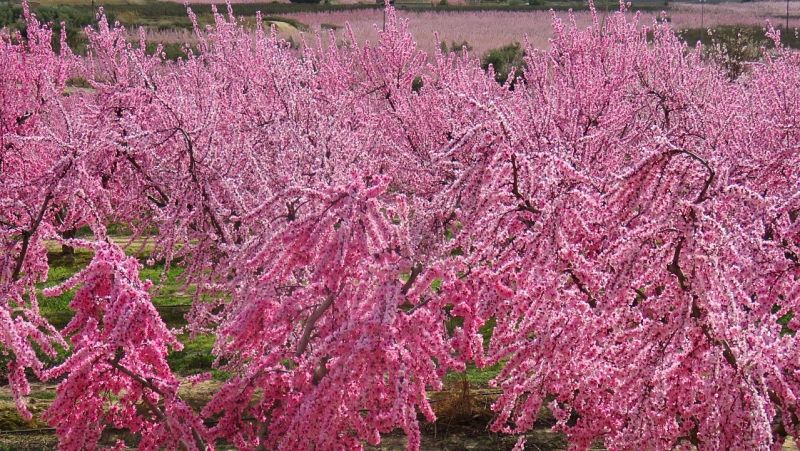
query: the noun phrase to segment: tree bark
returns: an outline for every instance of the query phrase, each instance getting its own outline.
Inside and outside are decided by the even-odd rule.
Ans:
[[[74,255],[75,251],[74,247],[70,246],[66,244],[62,244],[62,249],[61,254],[63,259],[68,263],[73,263],[75,259]],[[63,233],[63,238],[67,239],[71,239],[75,238],[77,230],[73,228],[68,230]]]

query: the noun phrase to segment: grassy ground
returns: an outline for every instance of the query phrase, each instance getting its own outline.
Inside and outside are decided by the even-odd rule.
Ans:
[[[55,286],[67,280],[88,264],[92,257],[91,253],[85,250],[79,249],[75,251],[74,261],[69,261],[56,251],[48,253],[51,266],[48,276],[48,281],[40,285],[40,288]],[[184,271],[179,267],[172,267],[166,275],[166,279],[155,293],[154,303],[157,307],[182,306],[190,302],[192,290],[184,286],[179,278]],[[41,309],[45,317],[60,325],[64,324],[71,316],[68,304],[75,292],[71,291],[60,296],[51,298],[44,298],[41,302]],[[159,283],[165,267],[161,264],[150,267],[145,267],[139,272],[144,279],[152,280],[155,285]]]

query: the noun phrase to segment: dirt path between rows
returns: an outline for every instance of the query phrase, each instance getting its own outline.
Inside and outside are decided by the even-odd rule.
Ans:
[[[449,451],[510,450],[514,445],[517,438],[489,433],[486,426],[490,417],[488,407],[497,394],[491,390],[471,390],[468,401],[462,398],[445,397],[440,392],[434,395],[433,402],[439,416],[445,418],[434,424],[424,424],[422,450]],[[29,405],[35,417],[30,423],[23,420],[17,415],[8,385],[0,387],[0,451],[27,451],[54,450],[57,445],[57,439],[52,429],[37,417],[50,405],[55,395],[55,386],[47,384],[32,384]],[[567,449],[567,443],[563,435],[552,431],[548,426],[552,419],[545,418],[537,429],[526,435],[526,450],[551,451]],[[181,396],[195,407],[203,406],[219,386],[218,382],[209,381],[201,384],[182,386]],[[383,437],[381,446],[367,448],[371,450],[396,451],[405,450],[406,438],[401,434],[390,434]],[[799,451],[794,441],[789,438],[782,451]],[[106,443],[111,444],[118,437],[110,435],[106,438]],[[228,450],[233,448],[222,445],[217,450]],[[603,449],[598,443],[597,450]]]

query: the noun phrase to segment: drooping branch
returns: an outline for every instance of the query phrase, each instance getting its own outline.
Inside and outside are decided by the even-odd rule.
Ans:
[[[157,394],[162,397],[164,397],[164,393],[150,381],[131,371],[120,363],[120,361],[124,354],[121,350],[118,350],[114,359],[108,360],[108,364],[135,381],[144,388],[145,388]],[[159,421],[164,421],[166,418],[162,408],[154,404],[145,396],[143,396],[142,400],[156,417],[157,417]]]
[[[312,333],[316,323],[328,309],[332,304],[335,298],[335,294],[331,292],[325,299],[321,305],[317,306],[306,321],[304,327],[303,332],[299,341],[294,355],[298,357],[304,353],[310,341]]]
[[[207,215],[216,234],[221,242],[227,243],[227,239],[221,226],[210,206],[210,199],[207,191],[207,187],[205,183],[201,183],[197,175],[196,168],[197,164],[194,149],[194,145],[193,141],[187,132],[178,126],[178,130],[182,135],[187,146],[187,152],[189,156],[189,173],[192,180],[199,189],[203,200],[203,212]]]
[[[695,204],[699,204],[707,199],[707,192],[714,181],[716,176],[716,172],[711,167],[707,161],[691,151],[683,148],[676,148],[667,153],[668,157],[679,154],[683,154],[688,156],[701,164],[707,171],[708,175],[698,196],[693,203]]]
[[[668,271],[677,278],[681,289],[690,294],[692,300],[690,316],[697,321],[701,320],[703,313],[697,302],[698,300],[697,295],[693,293],[689,293],[691,289],[689,282],[680,265],[680,256],[685,241],[683,237],[679,239],[674,251],[673,258],[667,267]],[[738,369],[738,365],[737,360],[729,344],[726,340],[721,340],[715,337],[708,323],[702,321],[701,329],[706,338],[713,344],[722,348],[723,352],[723,356],[726,360],[734,369]]]
[[[124,350],[118,349],[113,359],[107,361],[111,366],[132,379],[144,388],[157,394],[163,399],[168,396],[149,379],[146,379],[130,370],[120,363],[121,360],[124,356]],[[140,397],[150,411],[155,415],[158,420],[162,422],[166,421],[166,415],[163,408],[150,401],[147,396]],[[192,435],[195,441],[195,445],[198,450],[206,450],[205,441],[196,429],[192,426]]]
[[[672,261],[667,265],[667,269],[669,273],[673,274],[677,279],[680,287],[682,291],[688,291],[689,287],[687,283],[687,278],[683,272],[680,265],[680,256],[684,243],[684,238],[680,238],[677,243],[674,251]]]
[[[421,263],[416,263],[412,268],[409,277],[403,285],[400,290],[402,295],[406,295],[413,285],[423,270]]]

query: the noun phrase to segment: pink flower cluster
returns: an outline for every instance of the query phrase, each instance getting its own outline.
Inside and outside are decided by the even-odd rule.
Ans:
[[[151,300],[148,290],[150,283],[142,283],[138,272],[140,265],[134,258],[126,256],[117,245],[72,242],[93,249],[95,254],[90,264],[83,270],[59,286],[45,290],[45,296],[56,296],[79,285],[70,306],[76,315],[60,333],[70,336],[73,352],[65,362],[44,372],[45,379],[65,378],[59,385],[56,399],[45,415],[48,421],[56,425],[61,447],[68,449],[91,449],[96,447],[106,425],[138,433],[143,437],[139,447],[146,449],[175,448],[179,444],[188,449],[203,449],[202,435],[204,426],[200,418],[177,395],[179,382],[165,361],[169,347],[180,351],[181,345],[163,323]],[[146,407],[146,413],[141,413],[140,406]]]
[[[273,30],[244,28],[230,10],[205,29],[195,25],[196,50],[175,63],[144,53],[144,45],[125,42],[126,30],[101,16],[85,58],[51,52],[49,31],[29,15],[28,38],[5,36],[0,41],[0,245],[0,351],[10,355],[10,380],[23,412],[29,368],[40,378],[63,378],[47,419],[57,428],[63,449],[95,448],[105,426],[129,430],[143,449],[210,449],[223,440],[242,449],[340,449],[380,443],[381,435],[402,428],[410,449],[420,449],[419,415],[436,420],[426,392],[440,389],[446,372],[501,362],[494,431],[522,435],[533,427],[542,406],[548,406],[573,445],[582,450],[598,439],[611,449],[776,449],[788,437],[799,436],[800,353],[795,315],[800,305],[800,56],[778,45],[736,80],[680,41],[666,24],[648,25],[622,10],[585,28],[555,19],[552,44],[546,52],[527,47],[523,74],[500,87],[469,54],[423,54],[391,7],[376,45],[323,45],[323,38],[305,43],[299,56]],[[155,259],[182,265],[197,290],[189,328],[216,333],[216,366],[232,374],[202,411],[195,411],[178,396],[179,381],[166,362],[167,351],[181,346],[158,316],[136,262],[107,240],[105,226],[113,221],[129,223],[135,234],[155,240]],[[35,284],[47,278],[47,238],[89,248],[95,255],[88,267],[47,296],[75,288],[73,321],[63,330],[55,330],[39,314]],[[72,354],[61,366],[45,368],[33,349],[52,353],[69,339]],[[87,224],[95,234],[92,241],[63,240],[65,232]],[[91,89],[67,90],[69,77],[85,79]],[[487,323],[495,324],[489,341],[480,332]]]

